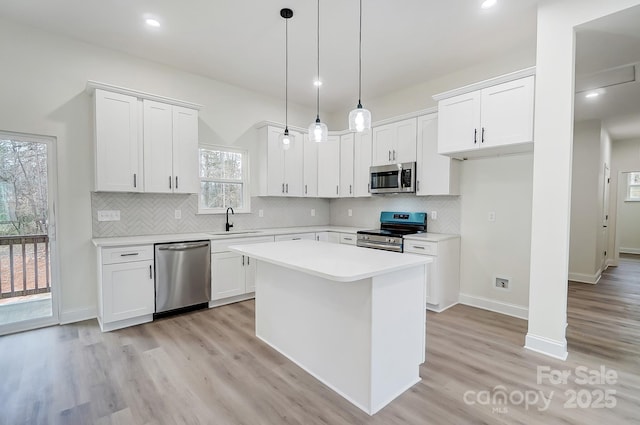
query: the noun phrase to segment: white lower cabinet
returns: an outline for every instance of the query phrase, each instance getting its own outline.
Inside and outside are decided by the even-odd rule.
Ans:
[[[151,321],[155,310],[155,305],[153,245],[131,246],[98,248],[99,276],[98,301],[98,318],[102,331],[108,331]]]
[[[460,237],[456,235],[448,237],[440,235],[434,240],[404,238],[404,253],[426,255],[432,258],[433,262],[428,265],[426,288],[426,308],[436,312],[441,312],[458,303],[460,287]]]
[[[240,245],[269,242],[274,242],[274,236],[266,237],[240,238],[221,240],[213,240],[211,245],[212,255],[212,266],[211,270],[212,276],[212,288],[211,293],[212,301],[209,306],[215,306],[237,301],[253,297],[253,292],[255,292],[255,261],[248,257],[229,250],[229,246],[234,245]]]

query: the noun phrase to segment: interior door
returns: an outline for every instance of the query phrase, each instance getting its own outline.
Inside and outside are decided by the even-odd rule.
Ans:
[[[606,269],[606,262],[609,255],[608,251],[609,229],[609,208],[610,186],[610,170],[608,164],[604,164],[603,181],[603,201],[602,224],[602,236],[603,246],[601,270]]]

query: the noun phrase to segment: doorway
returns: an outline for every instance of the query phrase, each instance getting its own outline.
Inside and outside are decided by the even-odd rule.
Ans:
[[[56,160],[55,139],[50,137],[6,132],[0,132],[0,335],[58,323],[56,248],[55,239]]]

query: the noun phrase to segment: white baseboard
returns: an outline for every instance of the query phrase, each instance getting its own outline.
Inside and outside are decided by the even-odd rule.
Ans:
[[[610,267],[618,267],[619,265],[618,261],[617,261],[614,259],[608,259],[607,261],[606,259],[606,264],[607,268]]]
[[[506,303],[487,298],[460,293],[459,298],[459,303],[503,314],[521,319],[528,320],[528,307],[519,306],[514,304]]]
[[[566,338],[564,341],[558,341],[528,333],[526,336],[525,344],[525,348],[548,356],[562,360],[566,360],[568,355]]]
[[[640,254],[640,249],[638,248],[627,248],[621,247],[619,250],[620,253],[627,254]]]
[[[95,307],[88,307],[86,308],[82,308],[65,311],[61,311],[59,316],[60,320],[60,324],[63,325],[82,321],[97,318],[97,311]]]
[[[578,273],[569,273],[568,278],[569,280],[582,283],[595,284],[600,280],[602,272],[599,270],[593,275]]]

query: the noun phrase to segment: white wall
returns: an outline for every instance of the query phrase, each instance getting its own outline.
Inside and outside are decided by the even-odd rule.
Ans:
[[[530,290],[529,303],[529,326],[525,347],[554,357],[567,358],[566,342],[567,290],[569,239],[571,173],[573,128],[575,34],[574,27],[606,15],[640,4],[639,0],[561,0],[541,3],[538,10],[536,73],[535,139],[533,192]]]
[[[610,211],[610,224],[611,232],[609,236],[609,240],[608,249],[616,255],[612,259],[612,265],[618,265],[619,251],[626,232],[632,232],[624,223],[620,224],[617,222],[618,214],[618,208],[623,209],[626,205],[623,201],[625,184],[619,184],[623,177],[622,173],[633,171],[640,171],[640,139],[615,141],[612,143],[611,164],[611,176]],[[635,215],[635,230],[640,229],[638,222],[640,215]],[[640,203],[633,203],[636,204],[640,206]],[[623,214],[626,216],[626,210]]]
[[[488,307],[498,311],[526,318],[528,306],[530,245],[531,237],[531,207],[533,154],[519,155],[463,161],[461,175],[461,301],[468,304]],[[495,277],[510,277],[510,287],[507,291],[495,288],[494,281]],[[495,221],[489,222],[489,212],[495,212]]]
[[[598,119],[574,123],[572,180],[569,267],[569,279],[587,283],[596,283],[602,271],[602,265],[606,248],[602,224],[603,220],[603,192],[604,164],[610,165],[610,138]]]
[[[0,19],[0,55],[3,64],[0,85],[0,130],[48,135],[57,137],[58,157],[58,230],[61,277],[61,320],[68,320],[89,316],[95,311],[96,299],[95,265],[91,240],[92,233],[90,191],[93,178],[92,152],[91,99],[85,88],[88,79],[96,80],[202,104],[199,123],[201,141],[219,144],[232,144],[250,129],[254,123],[263,120],[282,121],[284,114],[283,101],[253,93],[249,91],[123,54],[62,37],[56,36]],[[313,111],[294,106],[290,107],[290,123],[305,126]]]

